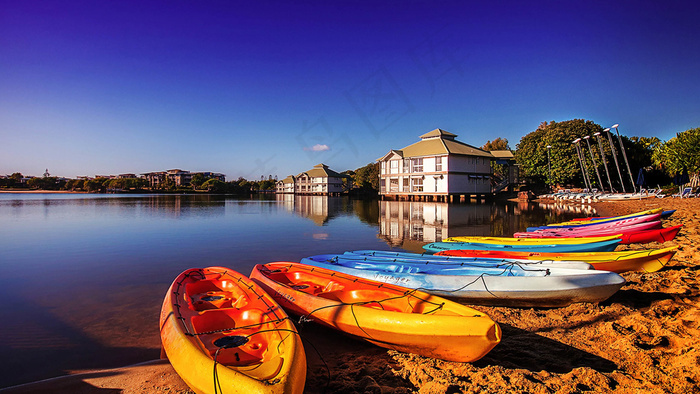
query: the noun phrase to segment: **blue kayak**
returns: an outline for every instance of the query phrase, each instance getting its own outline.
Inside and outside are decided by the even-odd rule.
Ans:
[[[455,265],[423,264],[407,261],[394,261],[378,259],[374,260],[358,260],[350,258],[340,258],[336,254],[334,258],[326,259],[324,255],[303,258],[300,263],[310,265],[326,264],[330,266],[341,266],[356,269],[396,273],[428,274],[443,275],[491,275],[514,276],[538,276],[547,269],[541,266],[529,268],[525,266],[514,263],[503,263],[499,265],[489,264]]]
[[[589,263],[579,260],[526,259],[494,257],[484,257],[480,256],[466,257],[439,255],[435,255],[427,253],[422,254],[406,252],[397,252],[374,250],[356,250],[358,251],[345,252],[342,257],[350,257],[363,260],[369,258],[396,261],[400,260],[404,261],[417,262],[423,264],[438,264],[450,266],[476,263],[483,264],[492,264],[496,265],[517,263],[515,264],[532,264],[552,266],[558,266],[562,268],[589,269],[593,269]]]
[[[478,273],[493,269],[497,272],[516,266],[531,270],[536,269],[558,268],[581,269],[594,269],[590,264],[580,261],[568,261],[512,259],[474,257],[461,257],[422,255],[407,253],[402,253],[403,257],[377,257],[346,252],[345,254],[325,254],[308,257],[300,262],[304,264],[309,264],[309,260],[317,262],[344,265],[356,268],[360,266],[391,270],[398,272],[404,272],[446,274],[453,274],[457,275]],[[455,272],[448,272],[448,270],[455,270]]]
[[[469,242],[437,242],[428,244],[422,247],[428,251],[434,253],[446,250],[487,250],[508,251],[541,252],[567,253],[576,252],[607,252],[614,251],[616,247],[620,242],[620,238],[612,240],[579,244],[549,244],[527,245],[492,244]]]

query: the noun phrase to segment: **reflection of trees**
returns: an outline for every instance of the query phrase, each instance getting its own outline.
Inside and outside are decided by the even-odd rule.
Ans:
[[[355,215],[363,222],[374,226],[379,223],[379,201],[375,199],[358,199],[356,200],[352,200],[352,210]]]

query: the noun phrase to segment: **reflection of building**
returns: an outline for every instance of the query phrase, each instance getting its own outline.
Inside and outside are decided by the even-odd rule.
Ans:
[[[455,140],[456,135],[440,129],[436,129],[421,136],[421,140],[400,150],[392,150],[380,159],[380,196],[399,199],[453,201],[455,196],[473,196],[482,197],[491,194],[491,161],[496,159],[491,153]]]
[[[277,182],[276,187],[276,193],[306,194],[319,195],[337,195],[349,190],[352,186],[351,178],[345,175],[336,172],[330,169],[324,164],[318,164],[312,169],[294,176],[289,176],[282,180]]]
[[[157,194],[139,199],[139,205],[145,214],[152,214],[158,216],[181,217],[195,216],[197,217],[225,215],[226,210],[226,197],[222,196],[205,194],[189,195],[179,195]]]
[[[422,252],[421,246],[428,242],[438,242],[450,236],[463,235],[481,235],[490,233],[492,226],[491,205],[479,204],[462,205],[434,202],[404,201],[397,201],[381,200],[379,217],[380,227],[380,234],[390,245],[404,248],[404,249]]]
[[[311,220],[316,224],[320,226],[324,225],[330,218],[340,211],[341,202],[337,199],[324,196],[298,195],[288,194],[276,194],[276,200],[285,206],[288,211]]]

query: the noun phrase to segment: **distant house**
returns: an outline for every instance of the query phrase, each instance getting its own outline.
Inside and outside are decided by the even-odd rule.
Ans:
[[[496,158],[489,152],[456,140],[457,135],[440,129],[435,129],[421,136],[421,140],[400,150],[392,150],[377,160],[380,164],[380,197],[413,200],[443,200],[452,201],[456,195],[463,199],[469,196],[480,198],[492,194],[490,162]]]
[[[206,178],[210,178],[217,179],[225,183],[225,175],[220,173],[208,172],[191,172],[178,169],[171,169],[171,170],[156,172],[145,173],[141,176],[146,179],[151,187],[154,187],[166,181],[166,179],[170,181],[177,186],[184,186],[190,184],[193,176],[197,174],[201,174]]]
[[[276,193],[294,194],[295,190],[295,177],[291,175],[276,183]]]
[[[282,180],[276,183],[276,193],[282,193],[328,195],[340,194],[351,188],[351,178],[346,175],[340,174],[332,170],[326,164],[318,164],[308,171],[299,174],[295,176],[289,176]]]

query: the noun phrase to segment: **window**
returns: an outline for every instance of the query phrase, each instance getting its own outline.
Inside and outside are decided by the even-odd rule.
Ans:
[[[399,187],[399,183],[398,178],[393,178],[391,179],[390,180],[390,192],[398,192]]]
[[[409,191],[410,187],[409,178],[403,178],[403,190],[401,190],[405,192]]]
[[[442,161],[443,157],[439,156],[441,157],[436,157],[436,161],[435,170],[438,171],[442,171]]]
[[[398,167],[399,161],[397,160],[391,160],[390,163],[390,173],[394,174],[398,173]]]
[[[421,178],[413,178],[412,181],[412,192],[423,192],[423,179]]]
[[[410,171],[410,159],[404,159],[403,162],[403,168],[402,172],[405,173],[409,173]]]
[[[412,172],[423,172],[423,160],[422,158],[412,159],[412,165],[413,167]]]
[[[416,226],[411,229],[411,237],[409,237],[413,240],[419,241],[423,241],[423,227],[421,226]]]

